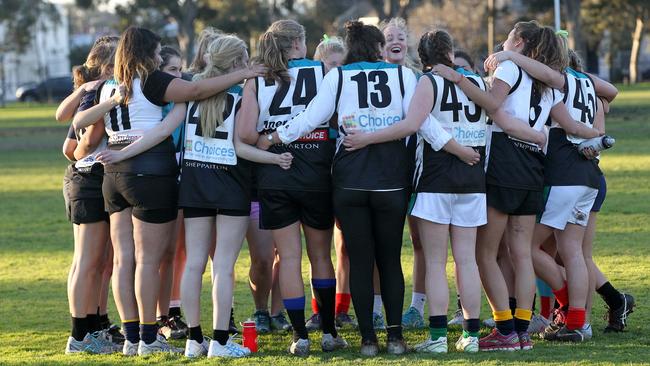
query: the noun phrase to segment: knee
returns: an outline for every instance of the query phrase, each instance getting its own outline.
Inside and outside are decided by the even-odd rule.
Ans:
[[[265,275],[271,272],[273,268],[274,258],[257,258],[251,262],[250,272],[251,270],[251,276],[256,275]]]

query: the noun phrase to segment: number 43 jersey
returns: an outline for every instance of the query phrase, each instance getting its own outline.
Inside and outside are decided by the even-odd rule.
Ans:
[[[443,150],[436,151],[419,135],[416,153],[416,168],[415,183],[417,192],[444,193],[485,193],[485,175],[484,171],[485,149],[487,139],[486,122],[486,114],[484,110],[469,99],[460,88],[450,81],[429,72],[423,75],[431,82],[433,89],[433,106],[431,114],[446,131],[450,133],[459,144],[475,148],[481,155],[481,163],[470,166],[451,154]],[[457,67],[456,71],[465,75],[467,79],[481,89],[486,90],[485,82],[477,75]]]
[[[256,171],[259,189],[295,190],[302,191],[331,191],[331,176],[330,172],[334,151],[334,142],[329,139],[329,121],[322,121],[317,128],[299,139],[291,143],[272,146],[269,151],[275,153],[289,152],[294,156],[290,170],[285,170],[277,165],[265,164],[259,164]],[[266,80],[262,77],[255,78],[259,111],[257,131],[262,134],[270,134],[302,111],[316,95],[324,76],[324,66],[322,62],[305,59],[295,59],[288,62],[289,83],[272,80]]]

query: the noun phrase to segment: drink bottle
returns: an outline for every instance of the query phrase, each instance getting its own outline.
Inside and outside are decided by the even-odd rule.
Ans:
[[[252,352],[258,352],[257,335],[256,327],[254,320],[249,319],[242,323],[243,331],[243,346],[248,348]]]
[[[615,143],[615,139],[607,134],[603,136],[596,137],[584,141],[578,145],[578,150],[582,152],[585,148],[592,148],[596,151],[601,151],[605,149],[611,148]]]

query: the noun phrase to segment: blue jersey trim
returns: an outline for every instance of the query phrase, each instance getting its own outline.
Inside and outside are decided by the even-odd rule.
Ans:
[[[311,67],[321,66],[321,62],[304,58],[302,59],[295,59],[289,60],[288,64],[288,68],[303,67],[313,66]]]
[[[368,70],[385,69],[398,68],[400,65],[383,62],[371,62],[361,61],[363,62],[358,62],[350,64],[345,65],[340,68],[343,70]]]
[[[235,86],[231,86],[227,91],[229,93],[236,94],[240,96],[242,95],[243,89],[240,85],[233,85]]]
[[[577,78],[585,79],[590,78],[585,74],[580,72],[568,67],[568,68],[565,69],[566,73],[570,74]]]
[[[461,67],[456,67],[455,70],[456,71],[466,76],[474,76],[479,77],[481,76],[477,74],[469,71]]]

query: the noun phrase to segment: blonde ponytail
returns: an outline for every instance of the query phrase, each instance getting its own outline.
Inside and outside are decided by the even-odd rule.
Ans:
[[[290,82],[288,71],[288,54],[292,47],[295,40],[301,40],[305,38],[305,31],[304,27],[294,20],[280,20],[273,23],[260,38],[258,48],[258,61],[269,68],[268,74],[264,78],[279,81]]]
[[[194,76],[193,80],[200,80],[223,75],[232,71],[234,65],[242,63],[246,50],[246,45],[242,40],[233,35],[222,35],[214,40],[207,46],[206,53],[208,56],[207,64],[202,72]],[[203,137],[213,137],[217,128],[223,125],[227,99],[227,90],[200,101],[199,100],[200,121]]]

